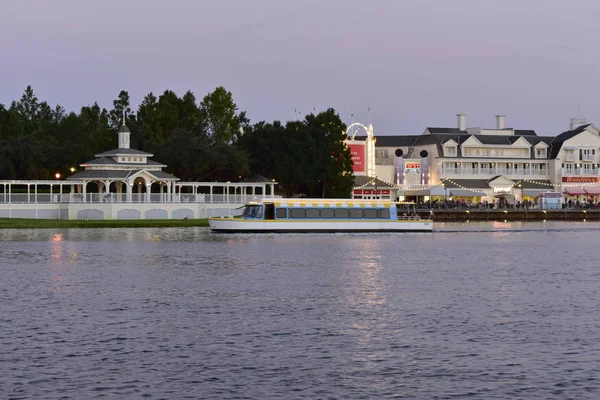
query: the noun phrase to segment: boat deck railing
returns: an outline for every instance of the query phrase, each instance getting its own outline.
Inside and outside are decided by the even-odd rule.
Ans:
[[[413,221],[421,220],[421,217],[417,215],[412,215],[414,216],[400,216],[399,215],[398,220],[406,220]]]

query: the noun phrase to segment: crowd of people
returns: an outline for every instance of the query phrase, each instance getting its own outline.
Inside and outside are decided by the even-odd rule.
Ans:
[[[416,209],[473,209],[477,210],[496,209],[538,209],[538,199],[529,199],[522,201],[509,202],[506,198],[499,198],[492,202],[484,201],[474,202],[468,199],[447,199],[443,200],[423,201],[417,202]],[[600,202],[596,202],[591,198],[584,201],[562,198],[562,209],[589,209],[600,208]]]

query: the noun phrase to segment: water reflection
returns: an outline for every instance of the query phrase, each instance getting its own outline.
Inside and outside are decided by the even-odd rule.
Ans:
[[[409,398],[463,397],[486,398],[589,398],[597,378],[597,361],[600,356],[600,302],[597,295],[600,278],[594,259],[599,223],[474,223],[437,225],[435,234],[215,235],[201,228],[0,231],[0,270],[0,360],[0,380],[14,398],[197,398],[201,392],[204,398],[388,398],[399,395]],[[497,232],[507,235],[494,240]]]

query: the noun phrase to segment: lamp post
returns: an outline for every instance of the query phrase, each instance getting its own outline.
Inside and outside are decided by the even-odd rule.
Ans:
[[[377,193],[377,176],[375,176],[374,187],[374,193],[373,193],[376,197],[376,199],[379,199],[379,195]]]

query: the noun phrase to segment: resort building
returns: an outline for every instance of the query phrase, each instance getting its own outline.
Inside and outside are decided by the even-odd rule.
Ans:
[[[584,119],[572,118],[568,130],[556,136],[538,136],[534,130],[524,130],[505,127],[505,115],[497,115],[495,128],[467,127],[466,114],[458,114],[456,127],[427,127],[421,135],[374,136],[372,126],[364,128],[368,135],[349,137],[348,144],[355,160],[355,174],[357,178],[355,182],[354,198],[389,198],[430,200],[436,197],[447,199],[459,198],[472,202],[493,202],[503,198],[513,202],[529,200],[545,192],[559,192],[567,199],[598,202],[600,194],[600,155],[596,153],[600,146],[599,129]]]

